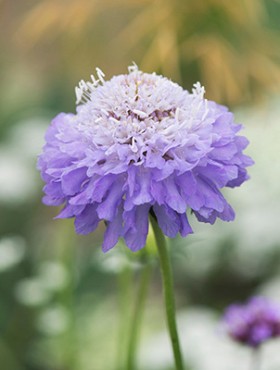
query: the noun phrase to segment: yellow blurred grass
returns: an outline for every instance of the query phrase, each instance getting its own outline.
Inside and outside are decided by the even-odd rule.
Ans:
[[[41,0],[18,15],[17,22],[18,26],[13,41],[36,55],[37,47],[50,41],[64,57],[68,54],[71,42],[75,43],[77,50],[90,65],[95,53],[98,49],[98,60],[104,61],[104,65],[115,63],[123,69],[127,62],[134,60],[145,70],[149,71],[153,70],[158,71],[182,83],[188,83],[198,77],[205,84],[211,98],[231,104],[237,104],[255,99],[264,93],[277,90],[280,82],[280,68],[279,64],[280,50],[278,33],[265,26],[268,22],[268,16],[263,0],[237,0],[233,1],[219,0],[187,1],[175,0],[106,0],[102,1],[92,0]],[[117,56],[108,61],[110,51]],[[103,30],[102,37],[98,38],[101,26]],[[77,68],[74,64],[69,70]],[[92,36],[96,37],[91,45]]]

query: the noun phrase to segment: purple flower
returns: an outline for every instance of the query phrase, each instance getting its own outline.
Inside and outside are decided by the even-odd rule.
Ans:
[[[270,301],[263,297],[254,297],[244,305],[237,305],[237,304],[229,306],[225,312],[224,321],[227,333],[235,340],[252,347],[258,347],[262,342],[275,337],[280,336],[280,306]]]
[[[59,114],[53,121],[46,134],[46,144],[38,162],[38,167],[45,182],[43,202],[48,205],[65,205],[57,218],[75,218],[76,233],[86,234],[92,232],[103,219],[107,225],[104,237],[103,250],[108,252],[117,242],[119,237],[123,237],[130,250],[137,251],[145,245],[148,229],[148,214],[152,212],[164,234],[169,237],[175,237],[178,232],[184,237],[192,232],[186,213],[188,209],[193,211],[199,221],[213,223],[218,218],[227,221],[234,220],[234,212],[221,193],[220,188],[238,186],[248,179],[246,168],[254,162],[242,152],[249,142],[246,138],[237,135],[242,126],[234,123],[233,115],[226,108],[204,98],[204,89],[198,82],[190,93],[164,77],[139,71],[135,65],[129,68],[129,74],[116,76],[109,81],[104,81],[104,74],[97,68],[98,81],[91,75],[92,82],[81,81],[76,91],[78,105],[76,114]]]

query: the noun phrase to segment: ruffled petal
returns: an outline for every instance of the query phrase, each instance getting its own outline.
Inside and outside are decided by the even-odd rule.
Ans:
[[[123,191],[122,190],[123,184],[120,180],[118,181],[117,181],[112,185],[105,198],[98,206],[97,209],[97,213],[100,219],[108,220],[109,221],[113,221],[114,218],[117,212],[117,209],[119,205],[122,200]]]
[[[124,238],[128,247],[133,251],[136,251],[144,247],[145,245],[148,232],[148,224],[149,226],[148,215],[150,207],[150,204],[145,204],[140,206],[136,206],[134,209],[128,212],[124,212]]]
[[[165,205],[160,206],[156,203],[153,207],[157,220],[159,226],[165,235],[171,238],[175,237],[179,231],[181,226],[180,218],[178,214],[175,211],[168,207],[164,206]]]
[[[64,194],[70,196],[75,194],[81,190],[82,185],[88,178],[86,174],[87,170],[87,168],[83,167],[81,168],[76,168],[62,176],[61,185],[62,190]]]
[[[77,233],[80,234],[87,234],[94,231],[97,227],[100,220],[99,219],[96,210],[96,205],[88,204],[85,208],[82,212],[82,213],[76,216],[75,223],[75,228]]]
[[[186,237],[188,235],[193,233],[193,231],[188,221],[188,219],[186,213],[179,215],[180,225],[180,233],[182,237]]]
[[[181,213],[185,212],[187,208],[187,204],[185,200],[180,193],[180,191],[174,180],[174,178],[170,177],[163,181],[163,184],[165,188],[165,203],[171,208],[179,213]]]
[[[60,211],[60,213],[54,218],[57,219],[70,218],[79,215],[85,208],[85,206],[84,205],[80,206],[75,206],[68,204]]]
[[[103,252],[107,252],[117,244],[118,240],[123,234],[123,221],[122,216],[123,210],[120,206],[117,214],[115,218],[110,222],[108,222],[105,233],[104,234],[103,247],[102,245]]]

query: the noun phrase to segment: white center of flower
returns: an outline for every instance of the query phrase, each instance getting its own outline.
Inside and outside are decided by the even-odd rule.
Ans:
[[[109,81],[104,81],[104,73],[97,68],[97,80],[93,75],[90,82],[81,81],[76,89],[77,103],[81,103],[78,108],[76,119],[80,129],[94,145],[110,152],[117,149],[115,145],[128,146],[130,150],[138,159],[146,155],[148,149],[163,153],[161,154],[167,158],[166,152],[173,147],[183,146],[191,137],[201,125],[207,124],[208,104],[204,96],[205,90],[199,83],[195,84],[192,93],[182,89],[179,85],[161,76],[143,73],[135,65],[129,68],[129,74],[114,77]]]

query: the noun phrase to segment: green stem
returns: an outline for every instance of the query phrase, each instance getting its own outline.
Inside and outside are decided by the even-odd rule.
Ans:
[[[145,303],[151,274],[151,264],[148,260],[142,268],[140,279],[139,288],[136,299],[132,319],[130,330],[127,357],[126,370],[135,370],[136,351],[138,342],[139,332],[141,322],[144,310]]]
[[[118,276],[119,296],[119,310],[120,314],[119,319],[119,325],[117,345],[117,352],[116,365],[117,363],[116,370],[123,370],[124,358],[125,353],[126,355],[126,337],[129,330],[129,324],[127,318],[129,314],[129,306],[131,298],[131,294],[133,290],[133,273],[131,267],[127,266],[120,272]]]
[[[251,370],[259,370],[261,366],[260,355],[260,348],[254,348],[252,351],[252,355]]]
[[[169,259],[165,238],[155,218],[152,215],[150,218],[154,233],[158,251],[161,269],[162,280],[163,284],[163,290],[165,301],[165,305],[167,322],[168,326],[169,334],[172,345],[173,353],[176,366],[176,370],[184,370],[177,329],[175,315],[175,302],[173,288],[173,283],[170,260]]]

